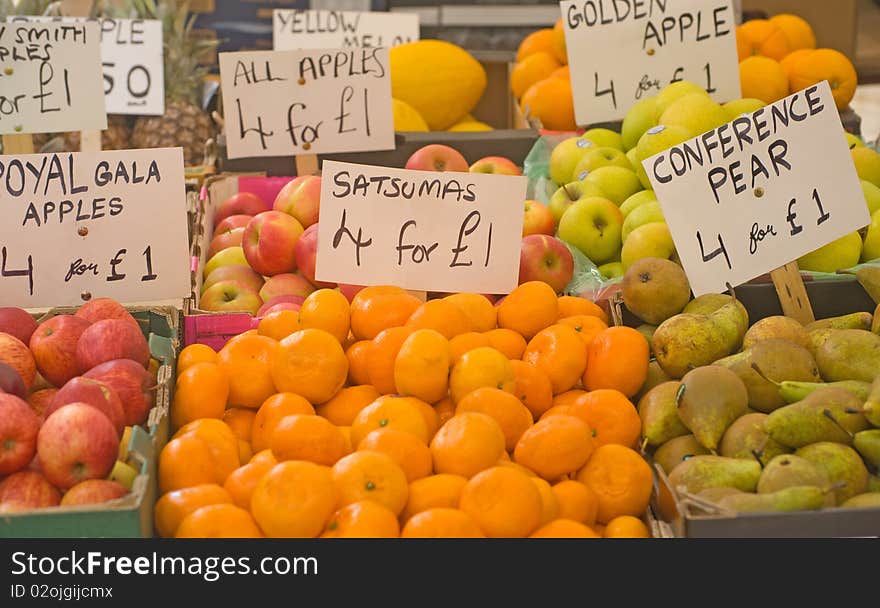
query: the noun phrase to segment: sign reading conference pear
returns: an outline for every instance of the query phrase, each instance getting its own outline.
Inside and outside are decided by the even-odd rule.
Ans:
[[[525,199],[527,183],[526,177],[465,173],[445,173],[409,170],[325,161],[323,168],[316,274],[317,280],[362,285],[394,285],[413,290],[451,292],[508,293],[516,287],[518,280],[523,215],[510,202]]]
[[[0,226],[0,305],[33,308],[81,304],[90,298],[111,297],[126,303],[185,298],[190,292],[189,257],[182,150],[178,148],[48,154],[0,155],[0,207],[4,214]]]
[[[736,286],[780,267],[839,238],[849,235],[870,223],[868,209],[828,83],[822,82],[646,159],[643,164],[657,196],[678,253],[695,295],[725,291],[727,283]],[[648,133],[661,138],[663,127],[656,127]]]
[[[623,119],[632,106],[642,99],[655,95],[672,82],[687,80],[703,86],[716,101],[724,102],[741,97],[739,70],[735,34],[735,16],[730,0],[567,0],[560,3],[567,53],[569,61],[576,122],[585,125]]]
[[[228,158],[275,156],[385,150],[395,148],[388,48],[365,48],[363,49],[235,52],[219,54]]]

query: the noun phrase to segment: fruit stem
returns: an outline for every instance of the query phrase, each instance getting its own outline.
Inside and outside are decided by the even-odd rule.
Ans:
[[[686,390],[686,386],[683,382],[678,389],[676,393],[675,398],[676,407],[680,407],[684,394]]]
[[[830,420],[840,429],[849,436],[850,439],[854,438],[854,434],[843,426],[836,418],[830,410],[831,409],[823,409],[823,415]]]
[[[568,188],[568,185],[563,185],[562,188],[563,189],[570,200],[575,200],[575,198],[571,193]]]
[[[734,301],[734,303],[738,301],[734,288],[729,282],[726,282],[725,284],[730,294]]]
[[[762,379],[772,384],[778,388],[781,388],[781,384],[773,380],[766,376],[760,368],[756,362],[752,362],[751,367]]]

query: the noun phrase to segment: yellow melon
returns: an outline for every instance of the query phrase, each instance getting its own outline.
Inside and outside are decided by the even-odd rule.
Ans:
[[[474,108],[485,90],[487,79],[483,66],[465,50],[453,44],[438,40],[421,40],[416,42],[395,46],[390,51],[392,97],[403,101],[414,107],[424,119],[431,130],[445,130],[457,123]]]
[[[419,112],[409,104],[399,99],[392,99],[393,121],[395,131],[428,131],[429,129],[427,124]]]
[[[448,131],[453,132],[480,131],[490,131],[495,130],[491,126],[484,122],[475,120],[464,120],[457,123],[448,129]]]

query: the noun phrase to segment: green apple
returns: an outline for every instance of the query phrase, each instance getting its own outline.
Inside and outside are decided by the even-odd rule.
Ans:
[[[660,113],[656,101],[656,97],[649,97],[642,99],[634,104],[630,109],[622,122],[621,133],[623,146],[625,150],[629,151],[635,148],[643,134],[649,129],[657,125]]]
[[[845,136],[849,147],[851,149],[859,147],[865,147],[864,141],[859,137],[849,132],[845,132]]]
[[[745,114],[749,114],[761,108],[767,106],[765,102],[759,99],[749,98],[744,98],[731,101],[721,105],[726,112],[729,122]]]
[[[861,180],[861,183],[863,191],[870,214],[873,215],[876,211],[880,210],[880,187],[877,186],[870,182],[865,180]]]
[[[708,98],[709,94],[703,87],[695,83],[688,81],[678,81],[668,85],[659,93],[655,97],[659,114],[661,114],[677,100],[688,95],[694,94],[698,94]]]
[[[576,201],[592,197],[603,197],[604,195],[601,190],[597,185],[580,181],[574,181],[566,184],[557,189],[551,197],[548,206],[557,224],[561,219],[566,210]]]
[[[880,258],[880,211],[872,213],[872,220],[867,230],[867,234],[864,241],[861,257],[861,261],[865,262]]]
[[[605,166],[589,172],[583,181],[587,183],[595,184],[602,192],[604,196],[619,206],[628,198],[643,189],[640,181],[636,174],[630,169],[618,166]]]
[[[601,147],[612,147],[624,152],[622,136],[618,133],[612,130],[603,128],[594,128],[586,131],[581,137],[588,140]]]
[[[625,218],[622,230],[622,239],[625,244],[627,238],[634,230],[643,225],[658,222],[666,223],[659,202],[655,201],[651,201],[644,204],[635,209],[628,215]]]
[[[822,247],[798,259],[798,263],[801,270],[817,272],[834,273],[838,270],[850,268],[858,264],[861,255],[862,245],[862,240],[859,232],[853,232]]]
[[[642,164],[644,160],[669,148],[692,138],[691,132],[686,128],[679,126],[671,126],[659,125],[647,130],[638,142],[636,156],[638,160],[636,171],[639,179],[645,189],[651,189],[652,185]]]
[[[623,217],[617,205],[606,198],[592,197],[574,203],[565,213],[559,223],[558,237],[578,249],[594,263],[600,265],[614,260],[621,248],[621,233]]]
[[[624,268],[622,262],[611,262],[597,267],[602,276],[608,279],[619,278],[625,274]]]
[[[629,234],[627,242],[622,245],[621,260],[625,269],[639,259],[651,257],[666,259],[674,259],[676,255],[676,249],[668,226],[664,223],[655,222],[638,227]]]
[[[880,156],[873,150],[867,147],[857,147],[850,150],[859,178],[870,182],[877,186],[880,186]]]
[[[729,122],[728,114],[721,105],[705,95],[697,94],[689,94],[678,99],[667,108],[660,117],[660,124],[668,126],[679,126],[688,130],[693,138]]]
[[[562,141],[555,147],[551,153],[549,163],[549,173],[551,180],[557,184],[565,184],[574,180],[573,175],[574,169],[581,159],[591,148],[598,147],[590,141],[581,137],[571,137]]]
[[[218,252],[208,260],[204,267],[203,276],[207,277],[216,269],[222,266],[242,266],[249,267],[248,263],[241,246],[237,246],[227,248]]]
[[[628,198],[621,206],[620,208],[625,218],[633,211],[643,204],[657,200],[654,190],[643,190]]]
[[[582,180],[585,179],[588,173],[605,166],[616,166],[634,170],[625,153],[615,148],[609,147],[596,147],[588,151],[581,159],[575,168],[572,175],[574,179]]]

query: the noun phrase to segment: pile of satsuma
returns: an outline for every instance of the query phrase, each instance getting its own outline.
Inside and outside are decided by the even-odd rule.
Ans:
[[[652,491],[652,470],[637,450],[641,420],[631,400],[647,378],[649,345],[635,329],[608,326],[605,311],[584,299],[557,295],[543,282],[524,283],[496,305],[480,294],[458,294],[425,302],[397,287],[365,287],[350,302],[336,290],[322,289],[308,296],[300,311],[281,311],[265,317],[256,329],[233,338],[217,353],[202,344],[189,346],[181,353],[171,421],[177,432],[162,451],[159,464],[160,499],[155,510],[156,531],[163,537],[645,537],[650,535],[642,520]]]

